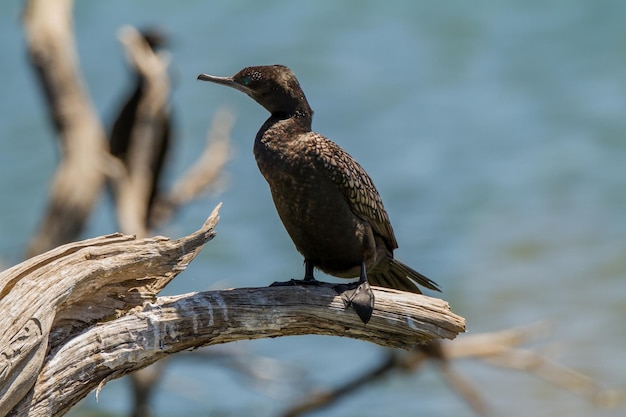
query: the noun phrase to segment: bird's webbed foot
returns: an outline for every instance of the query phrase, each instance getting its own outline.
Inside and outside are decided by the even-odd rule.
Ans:
[[[372,315],[374,306],[374,295],[367,280],[365,264],[361,263],[361,273],[359,281],[355,283],[345,284],[338,284],[333,287],[341,296],[346,307],[353,306],[357,314],[364,324],[367,324]]]
[[[310,260],[305,259],[304,263],[305,267],[305,274],[303,280],[292,279],[288,281],[282,282],[275,282],[269,285],[270,287],[277,286],[303,286],[310,285],[317,286],[321,285],[321,282],[316,280],[314,276],[314,265]]]

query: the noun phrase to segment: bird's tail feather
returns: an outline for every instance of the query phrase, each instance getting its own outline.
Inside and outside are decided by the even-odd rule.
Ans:
[[[368,272],[368,280],[371,285],[396,289],[401,291],[405,291],[417,293],[422,293],[417,285],[418,284],[431,290],[440,291],[436,283],[403,263],[390,257],[387,261],[384,260],[370,272]]]

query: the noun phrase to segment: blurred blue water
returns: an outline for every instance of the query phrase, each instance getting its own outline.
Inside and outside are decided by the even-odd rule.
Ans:
[[[238,118],[232,135],[236,153],[227,170],[227,189],[219,196],[208,196],[185,209],[162,233],[178,237],[199,227],[217,201],[224,201],[217,237],[168,289],[168,294],[228,286],[254,286],[302,275],[302,262],[276,216],[266,185],[258,172],[251,151],[253,137],[267,115],[261,107],[236,91],[194,81],[200,71],[227,76],[248,65],[284,63],[297,74],[316,114],[313,127],[346,148],[370,173],[383,197],[400,245],[397,256],[440,283],[455,312],[466,316],[470,333],[500,329],[541,319],[552,319],[558,328],[556,338],[563,346],[557,359],[610,385],[625,385],[626,364],[623,360],[626,276],[626,140],[626,3],[617,1],[490,2],[267,1],[164,2],[166,1],[76,2],[75,25],[83,74],[96,106],[107,121],[128,80],[115,32],[122,24],[162,24],[174,37],[172,54],[178,81],[174,98],[180,129],[180,142],[169,173],[170,181],[196,159],[212,114],[222,105],[234,110]],[[8,265],[18,261],[43,209],[48,180],[56,165],[55,141],[24,53],[18,2],[0,3],[0,88],[0,255]],[[270,392],[255,391],[225,369],[174,362],[166,374],[157,403],[158,415],[273,415],[299,394],[281,385]],[[471,415],[466,406],[453,396],[433,371],[381,383],[319,415]],[[462,367],[500,412],[510,416],[621,415],[623,411],[602,411],[537,379],[463,363]],[[308,372],[315,383],[340,383],[382,353],[374,346],[337,338],[303,337],[240,343],[238,349],[283,359]],[[85,404],[121,414],[129,407],[123,381],[107,384],[96,406],[92,395]],[[107,233],[116,228],[105,198],[90,222],[88,235]]]

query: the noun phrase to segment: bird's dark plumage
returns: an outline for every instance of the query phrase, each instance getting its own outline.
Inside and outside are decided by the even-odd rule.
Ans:
[[[254,152],[259,168],[269,185],[279,216],[298,250],[305,258],[305,280],[313,280],[313,266],[331,275],[346,278],[360,277],[359,286],[350,289],[349,301],[366,324],[371,316],[374,298],[368,283],[375,285],[420,293],[418,284],[437,291],[436,283],[395,259],[392,251],[398,247],[389,218],[373,182],[361,166],[345,151],[335,143],[310,129],[313,113],[295,76],[287,67],[279,65],[246,68],[231,77],[218,77],[201,74],[198,79],[226,85],[244,92],[272,113],[257,134],[254,145]]]
[[[139,104],[146,98],[146,79],[137,69],[131,68],[134,73],[134,87],[123,103],[116,118],[113,123],[109,134],[110,142],[110,153],[119,159],[129,171],[136,168],[129,159],[129,153],[133,146],[132,142],[134,129],[139,122],[138,117]],[[152,214],[159,192],[159,188],[166,159],[171,147],[173,136],[172,116],[169,108],[159,110],[158,126],[154,128],[155,134],[151,138],[152,157],[148,166],[151,176],[150,192],[147,203],[147,209],[144,220],[147,227],[151,226]],[[152,49],[156,51],[167,44],[167,38],[165,34],[157,29],[145,29],[141,34]]]

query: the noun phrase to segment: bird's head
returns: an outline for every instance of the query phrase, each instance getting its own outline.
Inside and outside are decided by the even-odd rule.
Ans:
[[[311,116],[312,112],[297,79],[291,70],[283,65],[246,67],[231,77],[221,77],[204,74],[198,76],[199,80],[208,81],[232,87],[247,94],[271,113],[276,116],[288,116],[302,114]]]

